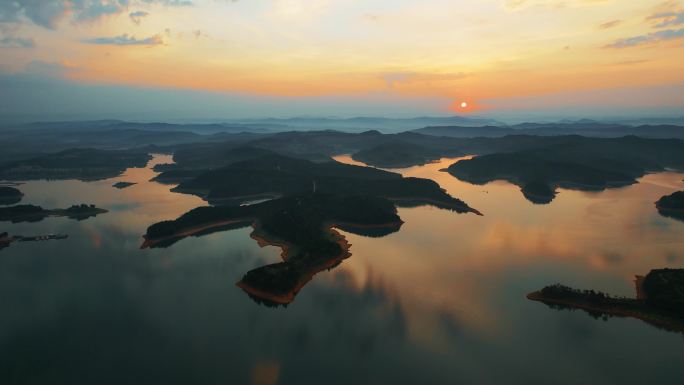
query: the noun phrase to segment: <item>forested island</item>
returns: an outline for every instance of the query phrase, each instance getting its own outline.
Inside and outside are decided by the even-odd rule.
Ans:
[[[114,185],[112,186],[118,189],[123,189],[127,188],[136,184],[137,183],[132,182],[128,182],[123,181],[112,184]]]
[[[636,318],[663,329],[684,333],[684,269],[657,269],[650,272],[644,277],[637,277],[636,283],[637,298],[620,298],[592,290],[579,290],[558,284],[546,287],[539,291],[528,294],[528,299],[542,302],[552,307],[560,309],[581,309],[596,317],[631,317]]]
[[[16,188],[9,186],[0,186],[0,205],[10,205],[15,204],[20,202],[24,195],[21,191]]]
[[[107,210],[99,208],[93,205],[81,204],[72,206],[66,209],[45,209],[40,206],[26,204],[0,208],[0,221],[11,221],[12,223],[27,222],[37,222],[49,217],[67,217],[71,219],[82,220],[108,212]]]
[[[198,236],[218,231],[253,225],[252,237],[262,245],[281,246],[283,262],[264,266],[247,272],[237,284],[255,300],[271,305],[286,305],[293,301],[297,293],[317,273],[323,270],[333,268],[350,255],[348,251],[350,245],[332,228],[336,227],[361,235],[378,236],[398,231],[402,224],[394,205],[387,199],[363,195],[347,195],[324,193],[309,193],[289,196],[247,206],[231,206],[201,207],[194,209],[175,220],[157,223],[148,228],[142,247],[165,247],[187,236]]]
[[[566,141],[556,137],[557,143],[527,149],[482,155],[468,160],[462,160],[450,166],[446,171],[458,178],[470,183],[483,184],[496,180],[505,180],[519,186],[526,198],[535,203],[549,203],[555,198],[557,187],[590,191],[599,191],[607,188],[623,186],[635,183],[638,178],[650,172],[656,172],[668,169],[684,169],[684,142],[677,140],[645,139],[634,137],[611,139],[568,137]],[[531,144],[539,139],[520,138],[518,145],[524,142]],[[510,140],[514,138],[507,137],[500,140]]]
[[[684,191],[679,191],[670,195],[662,197],[656,203],[656,207],[661,215],[681,220],[684,220]]]

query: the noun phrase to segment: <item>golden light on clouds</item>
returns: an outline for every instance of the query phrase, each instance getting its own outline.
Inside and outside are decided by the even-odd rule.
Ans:
[[[492,108],[488,101],[578,91],[671,85],[684,86],[684,5],[681,1],[647,2],[640,0],[568,0],[564,1],[520,0],[447,1],[331,0],[220,1],[198,0],[190,2],[146,1],[114,1],[107,12],[83,5],[40,18],[28,16],[32,2],[18,1],[25,10],[1,16],[10,22],[0,23],[0,68],[13,73],[22,72],[30,62],[69,63],[79,70],[68,73],[71,80],[82,82],[115,85],[193,89],[286,97],[340,95],[387,95],[455,100],[452,111],[469,112]]]

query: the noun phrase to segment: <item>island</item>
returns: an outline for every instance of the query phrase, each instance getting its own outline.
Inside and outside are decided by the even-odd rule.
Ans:
[[[0,208],[0,221],[11,221],[12,223],[29,222],[37,222],[49,217],[66,217],[71,219],[82,220],[108,212],[107,210],[99,208],[93,205],[82,204],[78,205],[73,205],[66,209],[45,209],[40,206],[26,204]]]
[[[318,272],[335,267],[343,260],[350,256],[348,243],[334,228],[361,235],[382,236],[399,230],[403,223],[397,214],[395,206],[387,199],[363,195],[345,195],[325,193],[311,193],[288,196],[251,205],[235,206],[200,207],[192,210],[175,220],[157,223],[148,228],[141,248],[166,247],[185,237],[199,236],[218,231],[249,226],[253,227],[252,237],[261,245],[273,245],[281,248],[283,262],[260,267],[246,273],[237,285],[258,302],[269,305],[286,305],[292,302],[297,294]]]
[[[24,194],[19,190],[13,187],[9,186],[0,186],[0,205],[12,205],[20,202]]]
[[[622,298],[591,290],[579,290],[558,284],[546,287],[539,291],[528,294],[527,299],[543,302],[553,308],[562,309],[581,309],[595,317],[629,317],[636,318],[662,329],[684,333],[684,269],[657,269],[651,271],[644,277],[638,276],[635,281],[637,298]]]
[[[118,189],[124,189],[137,184],[138,183],[121,181],[114,184],[112,186]]]
[[[648,173],[662,171],[668,169],[684,169],[684,142],[677,140],[646,139],[634,137],[628,137],[613,139],[574,137],[505,137],[495,139],[483,137],[481,141],[501,146],[503,151],[478,156],[456,162],[444,170],[461,180],[475,184],[484,184],[496,180],[505,180],[520,187],[524,196],[534,203],[549,203],[555,198],[557,188],[573,189],[587,191],[601,191],[605,189],[624,186],[636,183],[637,179]],[[521,146],[531,147],[526,149],[514,149]]]
[[[680,220],[684,220],[684,191],[679,191],[670,195],[660,198],[655,204],[657,209],[661,215],[672,218]]]

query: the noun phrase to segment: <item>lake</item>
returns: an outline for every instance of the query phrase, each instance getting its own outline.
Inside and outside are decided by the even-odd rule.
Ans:
[[[82,221],[52,217],[38,223],[0,223],[0,232],[26,236],[53,233],[69,234],[69,239],[40,242],[16,242],[0,251],[0,384],[255,384],[531,384],[667,384],[684,377],[684,337],[630,318],[595,319],[581,311],[559,311],[526,299],[525,294],[553,283],[600,290],[618,295],[634,296],[634,275],[644,275],[653,268],[680,267],[684,264],[684,222],[660,216],[653,203],[662,196],[684,188],[684,174],[669,172],[647,175],[631,186],[599,192],[562,190],[550,205],[536,205],[526,200],[517,186],[504,182],[473,186],[440,171],[459,159],[444,159],[428,165],[396,170],[404,175],[433,179],[449,192],[485,215],[461,214],[429,207],[399,208],[404,224],[399,232],[378,239],[342,232],[351,244],[351,256],[335,269],[317,274],[288,307],[270,308],[256,303],[234,284],[250,269],[279,261],[280,249],[270,246],[262,248],[250,237],[250,228],[186,238],[166,249],[140,249],[147,226],[176,217],[206,203],[197,197],[169,192],[170,186],[150,182],[153,164],[170,162],[170,156],[156,155],[147,168],[130,169],[117,178],[93,182],[67,181],[34,181],[18,186],[26,194],[22,202],[55,209],[88,202],[111,212]],[[119,180],[138,184],[119,190],[111,186]],[[338,161],[354,163],[348,156],[337,156]]]

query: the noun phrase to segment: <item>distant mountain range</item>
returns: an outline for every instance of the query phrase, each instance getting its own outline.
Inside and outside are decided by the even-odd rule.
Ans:
[[[353,132],[360,132],[374,129],[386,132],[399,132],[429,126],[452,126],[456,125],[470,127],[503,124],[492,119],[469,117],[453,116],[449,117],[426,117],[404,118],[364,117],[344,118],[316,117],[245,119],[208,121],[204,123],[194,123],[130,122],[117,120],[74,121],[52,122],[39,122],[6,126],[5,129],[18,129],[80,131],[86,129],[94,131],[111,130],[182,131],[204,134],[224,132],[229,133],[239,133],[243,132],[260,133],[302,130],[304,131],[329,129]]]
[[[471,127],[476,127],[490,125],[498,125],[503,124],[493,119],[478,117],[470,117],[452,116],[448,117],[425,117],[403,118],[368,117],[339,118],[327,117],[299,117],[283,119],[272,118],[262,119],[234,120],[228,122],[235,124],[270,125],[290,127],[292,129],[332,129],[355,132],[360,132],[373,129],[385,132],[395,132],[404,131],[427,126],[446,126],[455,125]]]
[[[539,135],[544,136],[567,135],[578,135],[592,137],[621,137],[630,135],[648,138],[684,138],[684,126],[676,125],[642,125],[634,126],[625,124],[605,123],[590,121],[580,121],[569,123],[526,123],[510,126],[491,125],[480,127],[454,126],[429,126],[411,131],[411,132],[429,135],[461,138],[484,137],[501,137],[509,135]]]
[[[200,146],[220,142],[228,142],[232,145],[251,142],[258,147],[299,154],[304,149],[309,152],[303,155],[310,160],[338,153],[344,147],[350,153],[389,143],[380,159],[376,159],[382,152],[382,147],[371,153],[362,152],[357,156],[364,161],[386,166],[392,153],[391,165],[396,166],[404,162],[415,163],[417,159],[430,160],[429,151],[422,147],[444,147],[439,155],[454,155],[445,148],[457,148],[463,144],[446,141],[444,137],[456,140],[463,138],[496,138],[513,135],[544,136],[576,135],[608,138],[630,136],[649,138],[671,138],[684,139],[684,125],[635,125],[599,122],[589,120],[569,121],[554,123],[525,123],[508,126],[488,119],[455,117],[420,117],[407,119],[364,117],[343,119],[309,117],[251,120],[210,123],[195,123],[131,122],[116,120],[45,122],[0,126],[0,164],[75,148],[91,148],[117,150],[152,146],[146,150],[173,152],[176,146],[195,143]],[[402,145],[393,140],[408,142]]]

